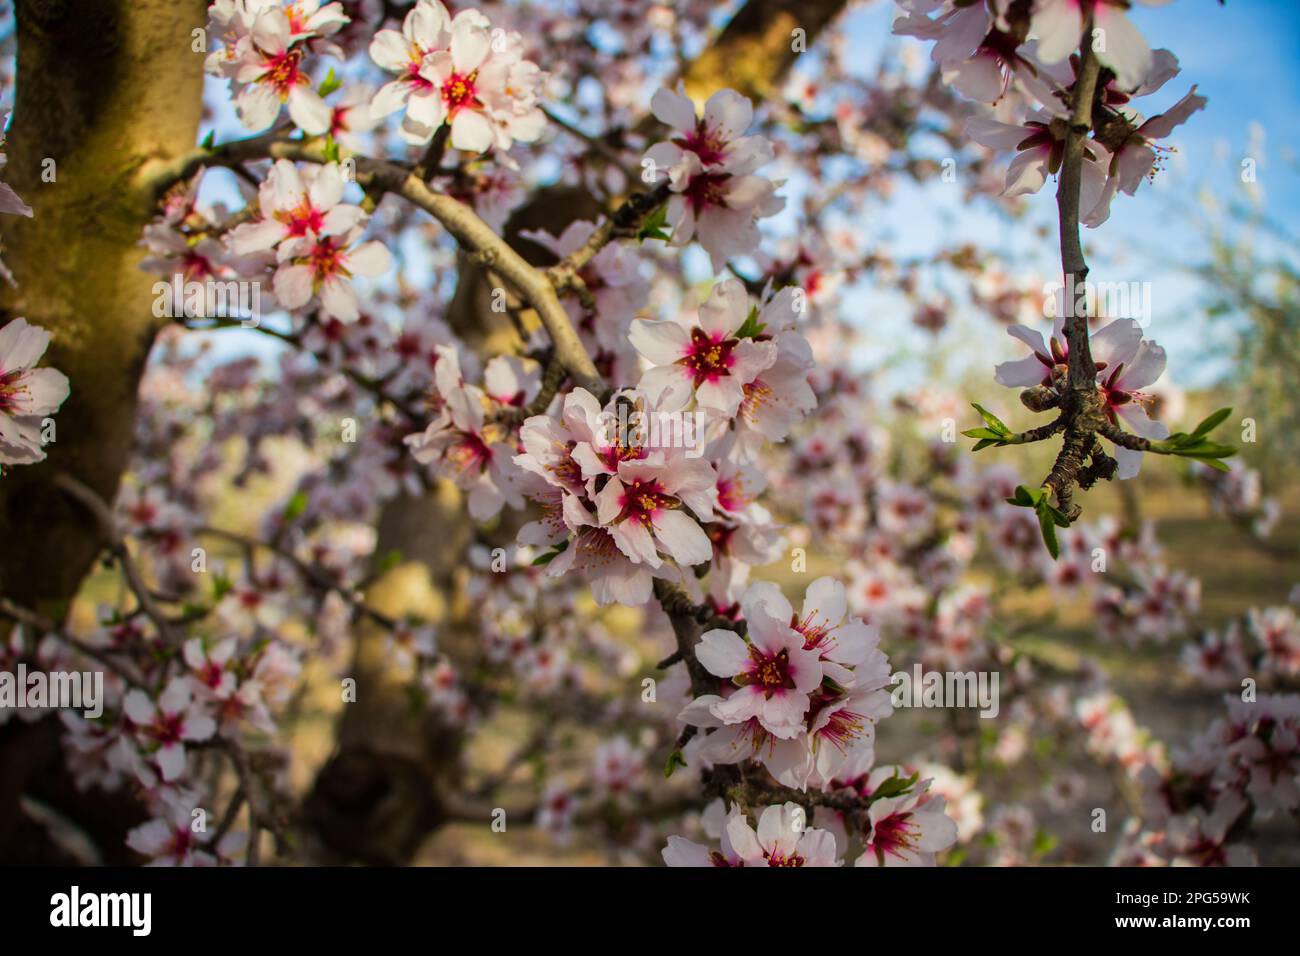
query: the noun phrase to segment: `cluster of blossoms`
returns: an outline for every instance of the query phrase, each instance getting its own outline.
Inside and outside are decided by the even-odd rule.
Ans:
[[[809,586],[801,614],[796,614],[778,588],[766,583],[751,584],[740,598],[740,611],[746,627],[744,637],[729,628],[705,631],[694,654],[706,670],[719,680],[718,692],[697,697],[680,716],[691,725],[714,730],[701,743],[698,756],[709,763],[733,763],[748,759],[760,760],[780,783],[800,790],[828,785],[851,759],[872,761],[875,722],[893,712],[889,696],[890,671],[887,657],[878,649],[878,630],[849,615],[844,586],[831,578],[820,578]]]
[[[1206,630],[1197,641],[1185,644],[1180,658],[1184,668],[1200,685],[1221,689],[1238,688],[1246,678],[1275,682],[1285,687],[1300,678],[1300,619],[1294,607],[1251,608],[1241,621],[1231,621],[1222,631]]]
[[[1011,90],[1025,117],[1009,124],[991,115],[974,117],[967,126],[968,137],[992,149],[1017,152],[1007,172],[1004,193],[1008,198],[1038,191],[1049,176],[1059,171],[1070,121],[1069,97],[1078,63],[1077,52],[1086,38],[1103,68],[1092,137],[1086,140],[1080,200],[1081,221],[1092,227],[1106,221],[1116,191],[1134,195],[1143,178],[1153,175],[1166,148],[1159,143],[1207,102],[1193,90],[1166,113],[1146,118],[1131,106],[1132,99],[1154,93],[1180,72],[1176,57],[1167,50],[1153,50],[1124,14],[1121,5],[1063,0],[1035,0],[1028,4],[989,0],[967,3],[951,0],[897,0],[904,13],[895,21],[894,32],[933,41],[931,55],[945,82],[974,101],[997,105],[1006,101]]]
[[[371,107],[377,118],[403,111],[400,133],[403,140],[414,145],[430,142],[438,128],[449,126],[451,147],[468,152],[507,151],[515,141],[529,143],[538,140],[547,122],[538,102],[538,90],[544,78],[536,64],[524,58],[524,44],[520,34],[492,28],[488,19],[478,10],[464,9],[452,17],[438,0],[419,0],[405,18],[401,31],[379,30],[369,47],[372,60],[395,77],[379,90]]]
[[[653,114],[677,134],[670,140],[653,145],[642,161],[648,183],[666,182],[670,193],[666,213],[672,244],[684,247],[696,236],[710,257],[715,274],[724,271],[729,258],[754,252],[760,243],[757,220],[779,213],[786,201],[774,193],[779,185],[754,172],[774,158],[771,143],[760,135],[744,135],[753,122],[753,107],[749,100],[732,90],[721,90],[710,97],[698,119],[693,103],[684,93],[661,89],[652,97]]]
[[[815,402],[806,378],[812,362],[806,341],[795,328],[794,290],[784,290],[754,306],[740,282],[720,282],[695,316],[633,322],[630,341],[649,365],[636,388],[617,392],[605,404],[581,387],[556,400],[556,412],[528,417],[520,430],[521,453],[513,461],[524,474],[523,495],[543,505],[546,516],[521,530],[520,544],[549,548],[549,575],[577,571],[590,579],[598,603],[644,604],[650,598],[654,576],[683,578],[689,568],[711,562],[727,577],[744,576],[746,566],[771,560],[775,531],[770,514],[756,501],[764,482],[751,463],[764,442],[782,439]]]
[[[208,73],[231,80],[235,107],[244,126],[254,132],[271,128],[285,105],[294,124],[310,136],[323,135],[331,131],[334,112],[314,86],[306,58],[315,55],[343,56],[343,51],[331,38],[350,21],[339,1],[321,5],[318,0],[296,0],[287,6],[276,0],[215,0],[209,7],[208,35],[221,38],[222,47],[210,53],[205,64]]]
[[[1240,842],[1252,820],[1267,821],[1300,808],[1300,697],[1291,695],[1227,696],[1227,713],[1194,739],[1186,749],[1174,749],[1167,767],[1149,766],[1143,773],[1144,798],[1141,816],[1130,821],[1112,862],[1120,865],[1167,865],[1232,866],[1256,864],[1255,850]]]
[[[342,202],[344,179],[337,162],[300,169],[288,160],[277,160],[258,190],[259,220],[239,225],[230,233],[229,246],[234,255],[245,256],[274,252],[273,288],[277,302],[285,309],[298,310],[318,301],[321,314],[347,323],[359,318],[358,299],[350,278],[357,275],[375,278],[388,270],[391,256],[380,241],[359,242],[367,217],[360,207]]]
[[[1160,440],[1170,436],[1167,426],[1151,418],[1148,411],[1155,403],[1155,396],[1148,389],[1161,377],[1166,365],[1166,351],[1153,340],[1145,338],[1137,321],[1121,317],[1090,335],[1090,351],[1096,367],[1096,381],[1104,399],[1106,413],[1112,423],[1123,422],[1131,432],[1145,438]],[[1045,341],[1040,332],[1023,325],[1012,325],[1007,333],[1029,347],[1031,354],[1023,359],[1001,363],[995,370],[995,379],[1004,386],[1031,390],[1026,401],[1033,407],[1048,407],[1049,395],[1058,397],[1068,371],[1069,349],[1064,333],[1065,313],[1063,308],[1054,323],[1049,341]],[[1117,477],[1123,479],[1135,477],[1141,468],[1142,451],[1114,445],[1114,454],[1118,464]]]

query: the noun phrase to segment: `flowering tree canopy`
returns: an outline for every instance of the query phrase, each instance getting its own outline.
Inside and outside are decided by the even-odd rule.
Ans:
[[[689,866],[876,866],[1059,861],[1211,865],[1257,861],[1260,832],[1300,813],[1300,630],[1293,601],[1258,606],[1218,628],[1198,627],[1200,582],[1175,566],[1141,509],[1154,458],[1178,464],[1224,518],[1266,543],[1276,507],[1227,439],[1229,409],[1188,416],[1178,369],[1138,316],[1117,314],[1095,296],[1081,230],[1103,242],[1111,211],[1149,194],[1180,127],[1212,107],[1166,51],[1111,0],[897,0],[891,34],[910,44],[864,68],[856,4],[819,0],[453,3],[350,0],[105,0],[82,16],[42,20],[35,2],[4,27],[20,64],[0,209],[5,281],[0,360],[0,672],[85,676],[84,700],[33,699],[28,680],[0,692],[0,753],[29,755],[0,785],[0,859],[58,856],[60,826],[81,828],[89,859],[185,865],[579,858]],[[1056,196],[1050,294],[990,249],[942,243],[907,261],[874,236],[873,216],[900,185],[944,184],[1016,228],[1050,182]],[[893,353],[866,348],[847,304],[869,287],[888,290],[904,322],[936,340],[960,306],[984,315],[974,413],[936,376],[887,398],[870,373]],[[1099,660],[1173,646],[1188,683],[1228,695],[1205,725],[1167,743],[1145,726]],[[1092,649],[1055,658],[1036,644],[1031,594],[1086,610]],[[60,811],[41,848],[14,837],[29,797]],[[1042,420],[1014,430],[1001,385]],[[1187,93],[1161,113],[1144,105],[1170,83]],[[102,102],[74,92],[102,82]],[[113,812],[78,813],[93,797]]]

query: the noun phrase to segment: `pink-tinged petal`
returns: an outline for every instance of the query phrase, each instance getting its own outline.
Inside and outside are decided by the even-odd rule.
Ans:
[[[1169,437],[1169,429],[1164,423],[1151,419],[1143,406],[1137,402],[1130,402],[1115,409],[1117,415],[1128,426],[1128,430],[1139,436],[1153,440],[1162,440]]]
[[[727,678],[743,673],[751,661],[748,644],[734,631],[723,629],[713,629],[703,634],[695,649],[696,657],[708,672],[718,677]]]
[[[147,725],[152,721],[156,712],[154,705],[147,695],[141,690],[132,690],[123,697],[123,709],[127,717],[134,723],[138,725]]]
[[[1142,342],[1142,330],[1135,320],[1128,318],[1119,318],[1091,335],[1090,340],[1090,352],[1095,362],[1105,363],[1105,367],[1098,372],[1099,378],[1105,380],[1120,364],[1129,365]]]
[[[1082,38],[1084,23],[1078,0],[1040,0],[1032,16],[1030,28],[1032,34],[1038,37],[1037,57],[1044,63],[1050,64],[1062,61],[1079,48]]]
[[[653,320],[639,319],[633,321],[628,330],[628,337],[635,349],[653,365],[670,365],[688,354],[690,343],[688,332],[678,323],[670,320]]]
[[[180,677],[172,679],[158,699],[158,706],[164,714],[179,714],[187,709],[192,699],[192,686],[187,678]]]
[[[1049,371],[1035,356],[1030,356],[1024,359],[1000,363],[995,368],[995,380],[1000,384],[1007,387],[1023,388],[1040,384]]]
[[[703,115],[708,127],[719,132],[722,139],[727,141],[735,139],[743,135],[752,123],[753,117],[753,106],[749,99],[731,89],[723,89],[717,91],[710,96],[705,105]]]
[[[1098,6],[1094,13],[1094,31],[1100,30],[1104,38],[1104,49],[1098,49],[1102,44],[1095,44],[1098,60],[1115,71],[1117,87],[1127,91],[1136,89],[1150,72],[1152,65],[1152,52],[1147,42],[1135,25],[1118,9],[1104,4]]]
[[[390,82],[381,87],[370,105],[371,115],[377,119],[390,115],[404,107],[412,91],[412,85],[405,79],[398,79]]]
[[[802,608],[802,620],[811,628],[832,628],[838,626],[844,619],[848,611],[847,596],[843,584],[833,577],[825,576],[817,579],[808,586]]]
[[[944,82],[964,95],[978,102],[995,103],[1004,94],[1004,86],[1000,63],[995,57],[988,55],[976,55],[953,65],[943,71],[942,76]]]
[[[391,264],[391,256],[385,245],[377,240],[371,240],[359,246],[347,254],[347,270],[355,275],[371,278],[381,275],[387,271]]]
[[[462,151],[483,153],[487,151],[492,145],[494,138],[493,127],[484,115],[472,109],[462,109],[456,115],[452,122],[451,142],[453,147]]]
[[[806,695],[821,685],[823,675],[822,666],[816,651],[806,651],[802,649],[803,640],[801,635],[794,634],[792,642],[793,646],[789,649],[789,672],[795,684],[795,690]]]
[[[320,235],[325,236],[341,235],[347,233],[364,219],[365,213],[360,207],[352,205],[336,205],[327,212],[322,219]]]
[[[312,206],[319,211],[329,211],[340,202],[344,189],[344,182],[338,163],[328,163],[318,168],[317,174],[308,191],[308,195]]]
[[[1035,193],[1040,190],[1047,178],[1048,170],[1049,150],[1045,147],[1036,147],[1020,152],[1011,162],[1008,168],[1003,195],[1010,197]]]
[[[727,724],[741,723],[759,716],[765,702],[764,694],[752,685],[739,688],[728,698],[715,704],[712,709],[715,716]]]
[[[11,187],[4,183],[0,183],[0,213],[20,215],[30,217],[34,215],[32,210],[17,194]]]
[[[330,276],[323,281],[320,291],[320,299],[323,310],[328,314],[344,322],[354,322],[359,316],[359,302],[357,294],[351,282],[338,276]]]
[[[1008,151],[1013,150],[1030,135],[1030,130],[1023,126],[1003,123],[987,116],[977,116],[968,120],[964,128],[964,135],[982,145],[1000,151]]]
[[[1123,370],[1119,379],[1115,382],[1115,386],[1126,391],[1136,391],[1151,385],[1160,378],[1166,366],[1167,356],[1164,348],[1150,340],[1142,340],[1135,353]]]
[[[171,782],[176,780],[184,773],[186,766],[186,755],[184,746],[178,743],[169,743],[161,748],[154,757],[164,781]]]
[[[774,856],[787,856],[793,851],[807,825],[807,812],[801,807],[791,801],[782,806],[769,806],[764,809],[759,818],[757,833],[759,842],[768,853]]]
[[[260,221],[241,224],[230,233],[229,244],[231,251],[238,255],[246,255],[270,249],[287,235],[287,227],[276,219],[265,219]]]
[[[28,373],[25,378],[27,394],[13,404],[13,410],[17,415],[42,416],[55,412],[67,397],[70,391],[69,380],[65,374],[53,368],[39,368]]]
[[[407,115],[406,119],[421,126],[436,129],[442,125],[446,118],[446,106],[438,90],[421,90],[410,95],[407,105]]]
[[[421,0],[407,16],[403,25],[403,35],[425,50],[447,45],[447,35],[451,20],[444,5],[436,0]]]
[[[729,375],[741,384],[749,384],[764,371],[774,365],[778,357],[778,347],[774,341],[758,341],[747,339],[737,344],[731,353],[732,363]]]
[[[312,300],[314,271],[307,265],[280,266],[273,278],[273,289],[277,302],[283,307],[290,310],[300,308]]]
[[[764,636],[763,648],[773,653],[782,646],[789,631],[789,624],[794,615],[793,607],[775,582],[762,581],[751,584],[742,595],[740,601],[742,613],[746,620],[755,619],[754,628]]]
[[[706,380],[699,385],[695,392],[697,403],[700,408],[715,412],[723,418],[734,418],[744,398],[743,388],[739,380],[731,376],[725,376],[713,381]]]
[[[652,96],[651,109],[655,117],[667,125],[681,132],[693,132],[696,121],[695,108],[689,97],[662,87]]]
[[[1132,196],[1155,165],[1156,155],[1151,147],[1138,143],[1131,143],[1121,148],[1116,161],[1117,165],[1116,174],[1120,190]]]
[[[743,325],[751,310],[750,299],[744,287],[738,280],[726,279],[716,284],[707,300],[698,310],[700,327],[712,337],[724,336],[732,333]]]
[[[1007,330],[1009,335],[1029,347],[1033,353],[1046,357],[1050,356],[1050,351],[1041,333],[1022,324],[1012,324]]]
[[[288,104],[289,113],[295,124],[307,134],[315,136],[329,132],[332,122],[332,109],[314,90],[304,86],[294,87],[288,97]]]
[[[201,712],[195,712],[188,715],[182,724],[181,735],[185,741],[203,741],[211,738],[216,733],[216,723],[211,717]]]
[[[171,845],[174,834],[170,825],[164,820],[150,820],[150,821],[129,831],[125,841],[130,848],[147,857],[155,857],[160,855]]]
[[[804,717],[809,707],[809,699],[806,693],[788,690],[778,690],[765,700],[758,715],[761,725],[771,734],[782,739],[792,739],[805,732]]]
[[[457,15],[452,23],[450,50],[456,71],[463,74],[468,74],[478,70],[491,51],[492,38],[489,23],[485,17],[476,11],[467,10]]]
[[[1138,132],[1147,139],[1168,137],[1174,128],[1188,120],[1192,114],[1204,108],[1208,102],[1206,98],[1197,94],[1194,85],[1189,92],[1174,106],[1164,113],[1156,116],[1141,125]]]
[[[681,410],[689,403],[693,393],[693,375],[684,365],[665,365],[652,368],[643,373],[638,385],[658,411],[663,412],[673,412]]]
[[[407,39],[396,30],[382,30],[375,35],[369,47],[369,54],[372,60],[383,69],[392,73],[400,73],[405,71],[410,61],[410,49]]]
[[[667,839],[667,845],[662,851],[662,857],[666,865],[672,867],[708,867],[712,865],[710,851],[707,847],[697,844],[677,835],[670,835]]]
[[[637,520],[625,520],[610,527],[610,533],[616,545],[622,553],[635,563],[645,564],[653,568],[659,568],[663,563],[658,554],[653,537],[643,523]]]
[[[271,127],[280,111],[281,102],[275,91],[264,85],[253,85],[245,88],[236,98],[234,104],[240,119],[245,128],[253,132],[261,132]]]
[[[657,183],[666,177],[670,178],[672,187],[679,190],[685,189],[687,171],[683,162],[683,150],[672,142],[662,142],[654,145],[648,149],[643,158],[643,168],[651,173],[653,183]]]
[[[668,554],[681,566],[692,566],[708,562],[712,557],[712,545],[708,536],[694,519],[681,510],[674,509],[661,512],[653,520],[655,536]]]
[[[756,861],[761,865],[763,861],[763,848],[757,836],[743,815],[737,813],[728,819],[726,830],[726,836],[737,856],[746,861]]]
[[[757,747],[765,747],[773,741],[761,732],[761,728],[756,728],[752,722],[722,725],[720,720],[711,713],[711,717],[720,727],[705,738],[699,749],[699,756],[710,762],[720,764],[732,764],[754,757]],[[722,699],[714,696],[712,701],[716,702]]]
[[[52,334],[43,328],[29,324],[25,318],[19,317],[12,320],[0,328],[0,370],[8,372],[32,367],[46,350]]]
[[[1139,473],[1144,452],[1125,448],[1120,446],[1115,446],[1112,451],[1117,463],[1117,477],[1121,480],[1127,480],[1133,478]]]

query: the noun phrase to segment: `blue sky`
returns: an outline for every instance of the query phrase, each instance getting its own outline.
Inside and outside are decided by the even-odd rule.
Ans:
[[[1183,386],[1204,385],[1227,369],[1221,361],[1204,361],[1209,328],[1196,307],[1202,292],[1177,266],[1199,260],[1206,246],[1191,217],[1203,194],[1222,204],[1246,200],[1240,177],[1242,157],[1252,156],[1266,214],[1279,222],[1290,222],[1300,207],[1300,182],[1295,159],[1300,147],[1296,65],[1300,58],[1300,5],[1290,0],[1229,0],[1225,7],[1212,0],[1176,0],[1164,8],[1136,5],[1131,15],[1153,47],[1167,47],[1178,56],[1183,72],[1159,92],[1135,104],[1147,115],[1158,114],[1182,97],[1193,83],[1210,100],[1206,108],[1177,130],[1168,167],[1134,197],[1118,196],[1108,223],[1083,235],[1096,281],[1151,281],[1153,314],[1148,332],[1169,349],[1173,380]],[[904,188],[882,215],[860,225],[865,235],[888,240],[899,255],[925,253],[955,236],[975,238],[1006,260],[1000,265],[1011,274],[1040,271],[1046,281],[1060,276],[1056,252],[1054,186],[1050,182],[1031,202],[1028,221],[1012,224],[982,208],[964,204],[952,189]],[[899,300],[867,294],[845,303],[845,314],[867,334],[857,359],[875,368],[903,345],[919,355],[933,347],[928,335],[908,328],[900,333],[897,315],[883,315],[898,307]],[[879,2],[855,14],[845,28],[865,70],[870,70],[885,50],[915,46],[928,63],[929,44],[888,35],[896,7]],[[956,320],[949,340],[987,342],[988,319],[971,316]],[[989,348],[966,349],[948,342],[955,373],[970,363],[989,364]],[[903,386],[914,380],[921,366],[912,362],[887,378]],[[1019,353],[1009,339],[992,347],[995,359]],[[1047,229],[1047,239],[1033,235],[1032,223]]]
[[[1131,15],[1153,46],[1170,48],[1180,58],[1182,74],[1139,106],[1149,116],[1171,106],[1194,83],[1210,104],[1175,133],[1176,152],[1153,184],[1144,184],[1136,197],[1118,196],[1111,219],[1098,230],[1084,230],[1094,279],[1101,281],[1150,281],[1154,316],[1148,332],[1169,349],[1172,378],[1182,386],[1204,385],[1226,370],[1223,362],[1205,361],[1208,326],[1196,307],[1202,292],[1177,266],[1200,258],[1205,242],[1188,215],[1202,191],[1222,202],[1245,198],[1240,181],[1240,159],[1250,153],[1256,160],[1259,187],[1269,216],[1287,223],[1300,207],[1300,180],[1294,155],[1300,150],[1300,116],[1296,112],[1296,64],[1300,59],[1300,4],[1289,0],[1231,0],[1222,8],[1215,0],[1175,0],[1165,8],[1137,6]],[[1031,201],[1027,220],[1011,223],[988,206],[963,203],[958,189],[904,186],[892,201],[852,224],[869,246],[884,244],[897,256],[919,255],[960,237],[975,240],[1008,274],[1032,274],[1047,282],[1059,278],[1053,188],[1051,183]],[[936,350],[942,351],[951,376],[969,372],[991,384],[991,363],[1018,354],[1018,347],[977,314],[959,314],[939,343],[910,324],[904,302],[867,286],[845,295],[843,314],[864,333],[854,357],[863,368],[890,370],[881,378],[886,388],[913,386]],[[855,59],[869,73],[883,54],[912,45],[928,61],[929,45],[890,34],[897,8],[890,2],[877,2],[853,13],[844,23]],[[255,333],[217,333],[220,354],[274,351],[279,345]],[[243,135],[221,89],[216,96],[219,140]],[[210,194],[228,193],[230,184],[215,173]],[[697,264],[704,258],[693,248],[688,263]],[[1046,239],[1033,231],[1036,224],[1046,230]],[[797,191],[799,183],[792,179],[786,191]]]

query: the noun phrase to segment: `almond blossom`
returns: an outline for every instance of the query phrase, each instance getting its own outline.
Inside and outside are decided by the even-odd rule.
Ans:
[[[44,419],[58,410],[70,392],[68,378],[53,368],[35,368],[35,364],[45,352],[51,337],[49,332],[18,317],[0,327],[0,466],[41,462],[46,456],[41,432]]]
[[[132,690],[124,696],[123,708],[133,734],[144,754],[157,769],[164,782],[176,781],[186,769],[186,743],[202,742],[211,738],[216,731],[216,724],[203,705],[194,699],[193,685],[188,677],[173,677],[155,702],[143,690]],[[146,769],[141,780],[147,783],[150,774]]]
[[[707,301],[699,309],[696,321],[666,320],[641,320],[633,323],[629,335],[633,345],[653,367],[642,375],[640,386],[655,404],[670,412],[695,404],[729,418],[735,416],[745,398],[744,386],[752,382],[762,370],[775,363],[777,352],[774,342],[760,341],[746,328],[751,310],[749,297],[740,281],[729,279],[715,285]]]
[[[404,108],[400,134],[406,142],[416,145],[429,142],[438,128],[448,123],[452,148],[481,153],[493,149],[507,151],[515,139],[530,143],[541,136],[546,120],[536,101],[541,74],[535,63],[522,58],[522,40],[516,33],[494,38],[490,21],[477,10],[463,10],[452,17],[438,0],[421,0],[406,16],[401,33],[390,30],[379,31],[370,47],[371,58],[384,69],[399,76],[382,88],[371,106],[376,116],[386,116]]]
[[[1093,47],[1099,61],[1115,73],[1118,84],[1126,90],[1138,87],[1151,70],[1152,52],[1146,40],[1124,13],[1130,5],[1122,0],[1034,0],[1030,25],[1031,33],[1039,39],[1037,55],[1044,63],[1053,64],[1063,61],[1080,48],[1086,23],[1091,19],[1094,37],[1100,37],[1102,42],[1094,42]],[[1170,0],[1137,0],[1149,6],[1162,6]]]
[[[653,114],[678,134],[671,140],[653,145],[643,157],[648,182],[657,183],[667,181],[671,194],[665,211],[673,245],[686,246],[696,235],[709,255],[715,274],[723,271],[729,258],[753,252],[759,244],[757,221],[783,210],[786,201],[774,194],[778,184],[753,173],[772,159],[772,145],[762,136],[744,136],[753,119],[752,103],[731,89],[712,94],[698,120],[692,102],[682,93],[660,88],[652,99]]]
[[[317,27],[331,33],[345,20],[340,4],[334,3],[304,19],[291,18],[290,11],[279,7],[262,8],[255,16],[247,34],[239,37],[228,60],[209,58],[212,68],[231,77],[240,88],[233,101],[241,121],[247,129],[257,132],[271,128],[285,104],[295,125],[309,135],[322,135],[330,130],[331,109],[315,89],[304,63]]]

